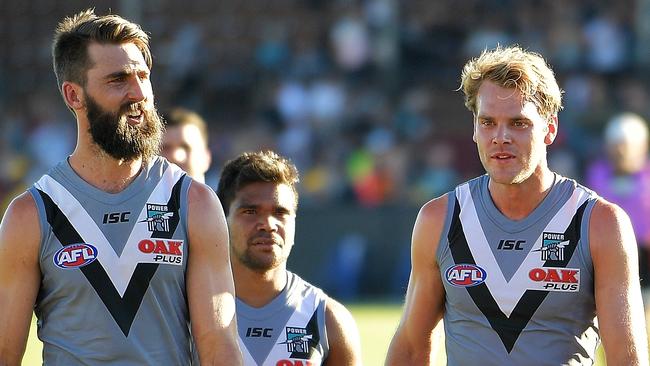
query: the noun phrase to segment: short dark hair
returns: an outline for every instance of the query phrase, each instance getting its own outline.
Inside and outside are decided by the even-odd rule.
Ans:
[[[64,81],[72,81],[85,87],[87,79],[87,70],[93,66],[88,55],[88,45],[94,42],[101,44],[111,44],[134,43],[140,50],[150,70],[152,66],[152,58],[149,46],[149,37],[138,25],[113,14],[101,16],[97,16],[92,8],[63,19],[59,24],[56,29],[52,46],[53,65],[59,89]]]
[[[207,146],[208,142],[208,129],[205,120],[198,114],[188,109],[181,107],[175,107],[170,110],[162,114],[166,127],[182,127],[186,125],[193,125],[197,127]]]
[[[296,189],[296,185],[299,181],[299,174],[295,165],[289,160],[271,151],[261,151],[259,152],[247,152],[240,155],[236,158],[227,162],[222,171],[220,180],[218,185],[217,194],[223,206],[226,216],[228,215],[230,206],[235,197],[237,192],[248,184],[259,182],[267,182],[279,184],[286,184],[291,187],[295,195],[295,203],[297,208],[298,200],[298,193]]]

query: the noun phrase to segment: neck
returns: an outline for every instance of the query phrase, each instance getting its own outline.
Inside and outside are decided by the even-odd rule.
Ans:
[[[73,170],[84,180],[91,185],[99,189],[109,193],[118,193],[125,189],[136,178],[143,166],[143,162],[141,158],[126,161],[112,158],[95,145],[91,148],[78,146],[69,158],[69,162]]]
[[[490,179],[488,187],[491,197],[495,205],[503,215],[512,220],[520,220],[525,218],[540,204],[550,191],[553,185],[556,175],[547,168],[541,168],[536,172],[523,182],[515,184],[499,184]]]
[[[240,263],[235,259],[232,264],[236,295],[238,299],[250,306],[259,308],[269,303],[280,294],[287,284],[287,273],[285,265],[263,272],[254,271]]]

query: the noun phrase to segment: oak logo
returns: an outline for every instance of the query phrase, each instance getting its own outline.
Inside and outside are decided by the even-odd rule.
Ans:
[[[540,267],[542,268],[534,268],[530,270],[529,277],[533,284],[531,289],[562,292],[575,292],[579,291],[580,285],[580,269],[566,268]]]
[[[143,239],[138,244],[138,250],[142,253],[151,255],[150,259],[152,263],[182,265],[183,261],[183,240],[153,239]]]
[[[314,363],[308,360],[294,360],[282,359],[284,360],[279,360],[276,364],[276,366],[316,366],[316,363]]]

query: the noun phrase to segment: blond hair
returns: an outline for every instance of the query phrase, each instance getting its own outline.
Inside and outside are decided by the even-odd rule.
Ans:
[[[558,85],[553,72],[541,55],[523,49],[518,46],[503,47],[499,46],[494,49],[483,51],[479,57],[473,59],[466,63],[462,71],[460,88],[465,96],[465,105],[472,113],[477,114],[477,95],[482,82],[486,80],[493,82],[502,87],[515,89],[519,91],[525,100],[534,103],[542,116],[549,117],[557,116],[557,114],[562,108],[561,96],[562,92]]]

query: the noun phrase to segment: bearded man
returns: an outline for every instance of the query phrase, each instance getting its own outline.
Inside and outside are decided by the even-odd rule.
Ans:
[[[234,287],[229,257],[226,222],[219,200],[210,188],[193,180],[176,166],[157,156],[164,127],[155,109],[150,74],[152,63],[148,37],[139,26],[116,15],[99,16],[88,10],[62,20],[56,31],[52,48],[56,77],[65,103],[76,117],[78,132],[76,148],[68,158],[53,168],[24,193],[13,200],[4,217],[0,231],[0,365],[19,365],[24,352],[33,308],[38,320],[38,335],[44,344],[44,365],[190,365],[195,346],[202,365],[241,365],[241,354],[237,344]]]

